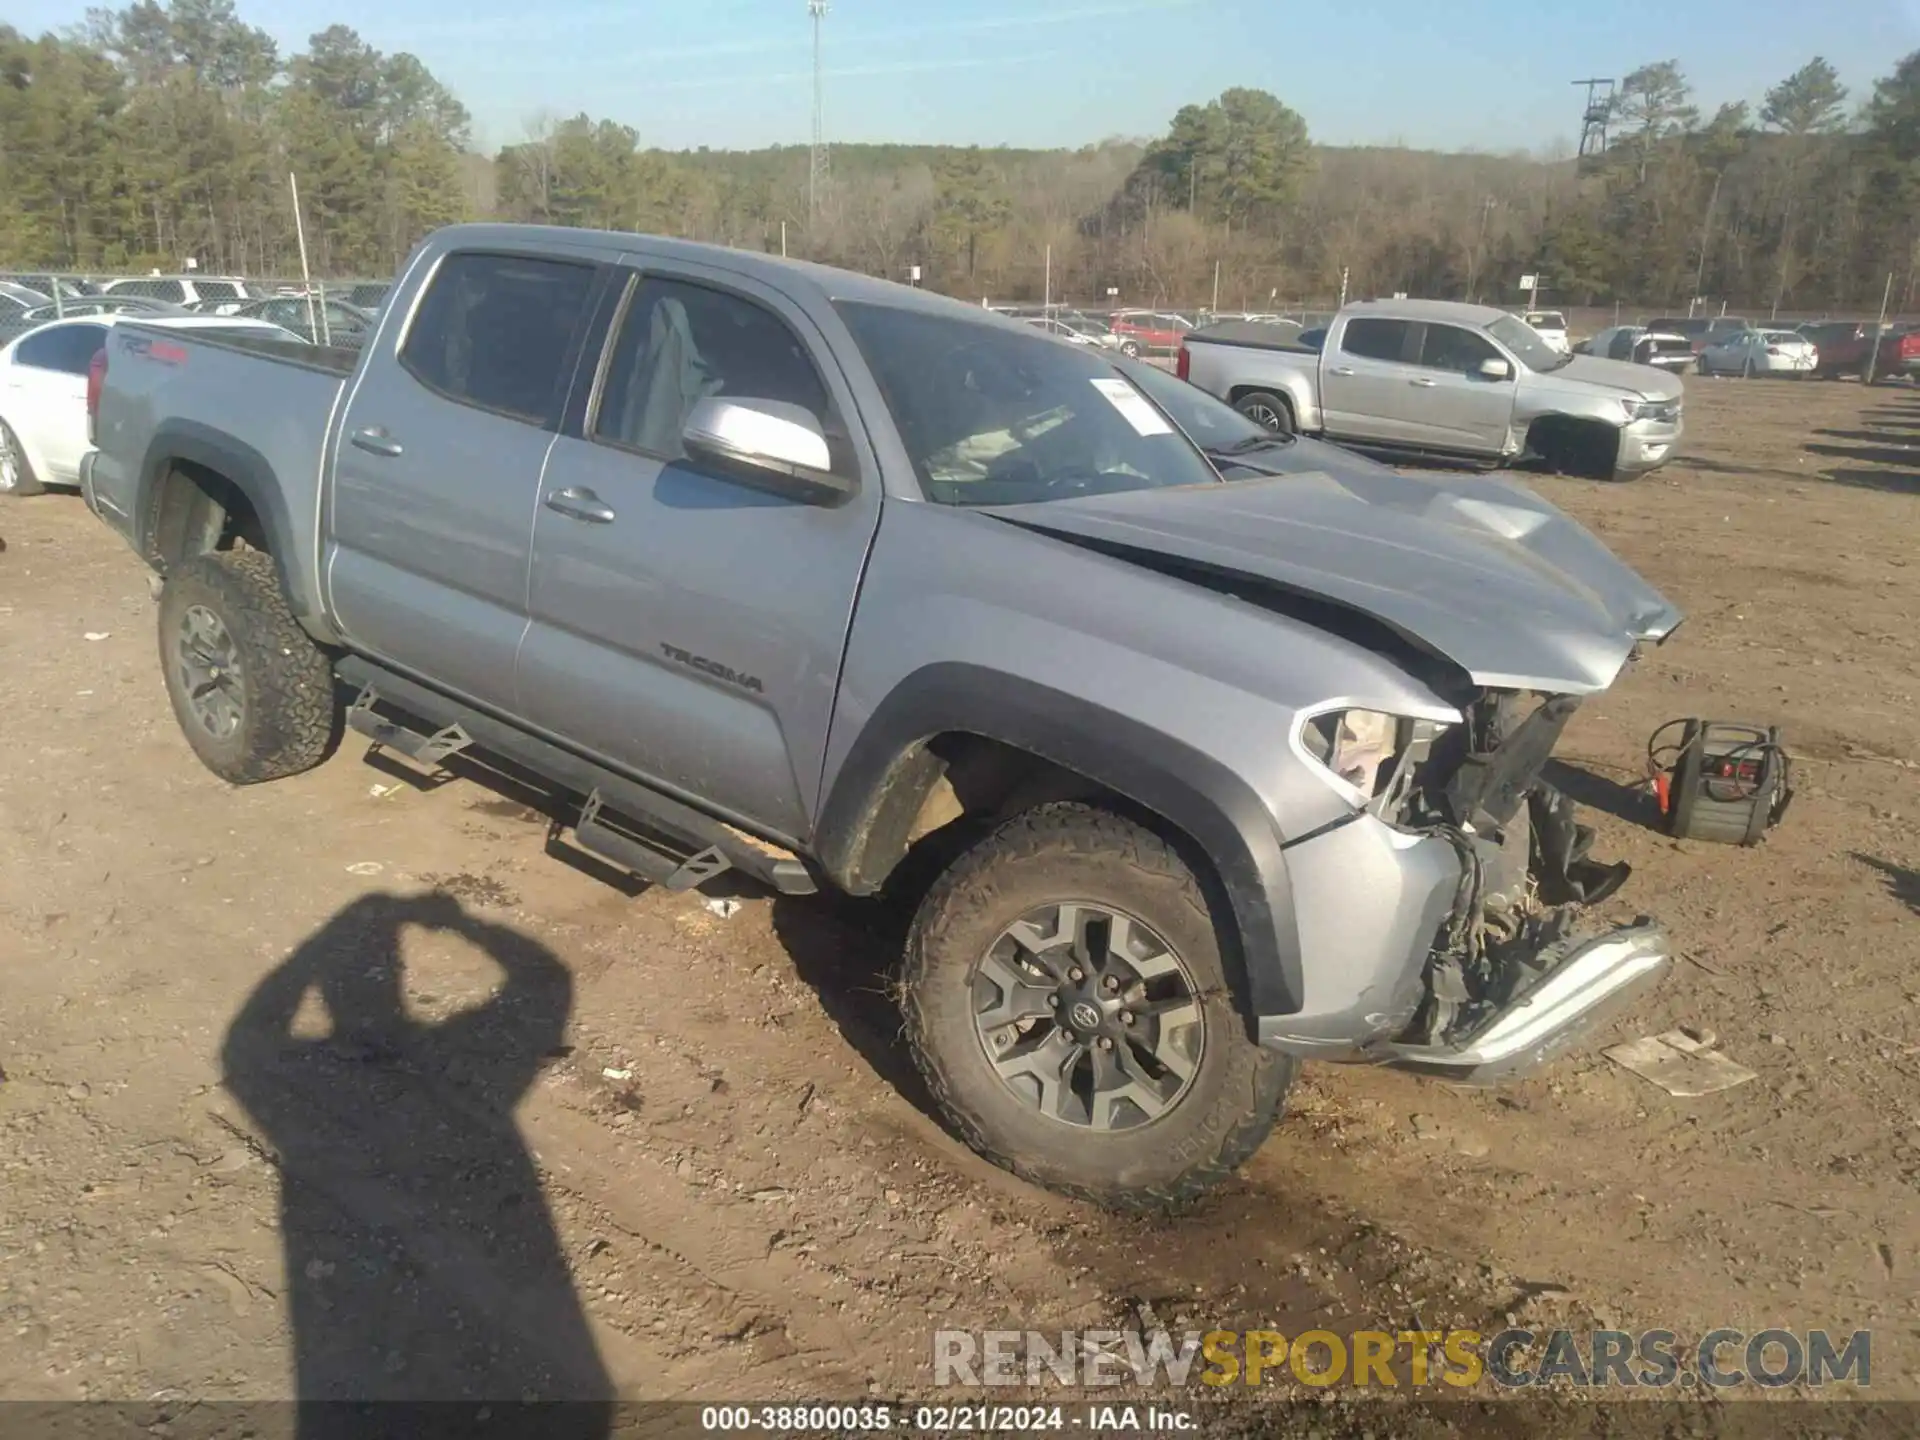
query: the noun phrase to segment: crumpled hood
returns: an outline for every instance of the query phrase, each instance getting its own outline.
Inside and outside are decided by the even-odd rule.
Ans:
[[[1488,476],[1423,475],[1343,470],[1308,472],[1206,486],[1140,490],[988,509],[988,513],[1037,531],[1148,557],[1163,557],[1336,602],[1372,617],[1459,666],[1480,686],[1573,694],[1597,692],[1611,684],[1638,640],[1662,640],[1682,620],[1680,612],[1573,519],[1519,485]]]

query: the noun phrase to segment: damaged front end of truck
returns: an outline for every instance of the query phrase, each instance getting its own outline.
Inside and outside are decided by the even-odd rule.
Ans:
[[[1672,952],[1661,928],[1649,918],[1595,931],[1591,912],[1621,890],[1631,867],[1592,858],[1593,830],[1577,821],[1574,803],[1543,776],[1546,765],[1580,697],[1486,691],[1451,725],[1347,711],[1315,718],[1304,730],[1308,752],[1365,795],[1367,811],[1400,834],[1446,843],[1457,858],[1458,881],[1431,940],[1418,1007],[1404,1028],[1355,1056],[1468,1082],[1491,1082],[1534,1068],[1572,1043],[1668,969]]]

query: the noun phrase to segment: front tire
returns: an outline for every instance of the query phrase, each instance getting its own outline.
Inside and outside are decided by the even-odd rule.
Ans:
[[[1253,391],[1243,395],[1234,405],[1242,415],[1275,434],[1288,435],[1295,433],[1291,408],[1285,399],[1271,392]]]
[[[339,719],[329,658],[295,621],[272,557],[261,551],[237,550],[194,556],[169,572],[159,605],[159,647],[168,696],[187,742],[210,771],[233,784],[251,784],[296,774],[321,763],[333,748]]]
[[[35,474],[23,446],[9,424],[0,419],[0,496],[21,497],[35,496],[44,493],[44,486]]]
[[[1136,341],[1129,339],[1123,341],[1120,346],[1122,354],[1131,359],[1140,357],[1141,347]]]
[[[1279,1116],[1298,1062],[1254,1044],[1235,1002],[1212,915],[1195,875],[1164,840],[1128,819],[1082,804],[1060,802],[1017,815],[960,857],[933,886],[917,913],[908,941],[903,979],[906,1030],[917,1065],[952,1126],[976,1152],[1036,1185],[1121,1210],[1161,1209],[1191,1200],[1222,1181],[1259,1148]]]

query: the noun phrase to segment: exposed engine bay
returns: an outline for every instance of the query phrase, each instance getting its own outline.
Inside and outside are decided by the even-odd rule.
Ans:
[[[1588,856],[1595,832],[1576,821],[1574,802],[1542,778],[1542,770],[1579,702],[1577,697],[1484,692],[1462,711],[1466,723],[1444,726],[1354,710],[1324,716],[1315,734],[1325,762],[1358,790],[1372,796],[1371,811],[1398,828],[1444,839],[1461,858],[1461,882],[1428,957],[1427,996],[1400,1041],[1440,1047],[1474,1032],[1487,1017],[1507,1009],[1556,966],[1573,942],[1581,913],[1615,894],[1631,874],[1627,863],[1601,864]]]

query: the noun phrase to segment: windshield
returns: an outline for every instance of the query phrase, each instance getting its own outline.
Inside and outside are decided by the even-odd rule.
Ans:
[[[1554,370],[1570,362],[1571,358],[1549,344],[1531,327],[1512,315],[1502,315],[1487,324],[1486,330],[1513,354],[1529,370],[1539,372]]]
[[[1142,363],[1119,362],[1117,367],[1205,451],[1218,451],[1228,447],[1258,441],[1265,443],[1285,443],[1288,437],[1277,435],[1207,393],[1157,367]]]
[[[1566,326],[1565,318],[1557,312],[1534,312],[1525,317],[1529,325],[1540,328],[1565,330]]]
[[[1091,494],[1219,482],[1211,466],[1141,391],[1089,348],[1058,345],[1021,330],[907,308],[841,301],[837,308],[878,382],[927,499],[953,505],[1022,504]]]

